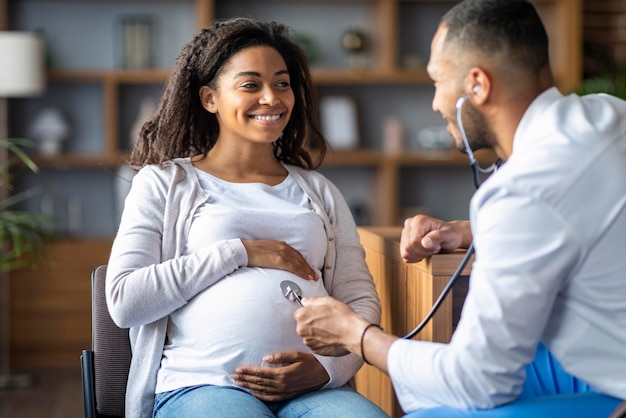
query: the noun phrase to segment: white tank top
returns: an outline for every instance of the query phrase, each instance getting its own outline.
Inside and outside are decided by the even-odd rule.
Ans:
[[[197,295],[184,306],[170,315],[166,342],[157,382],[157,393],[197,384],[234,385],[230,375],[238,366],[251,365],[263,366],[262,357],[273,353],[289,351],[311,352],[296,333],[293,312],[300,306],[295,302],[290,302],[281,294],[280,283],[285,279],[299,284],[305,297],[328,295],[322,281],[308,281],[284,270],[242,267]],[[200,170],[196,170],[202,186],[210,197],[193,216],[186,253],[192,253],[216,241],[235,238],[283,240],[300,252],[320,276],[327,248],[327,239],[322,220],[312,209],[309,198],[290,175],[281,183],[275,186],[258,183],[233,183],[222,180]]]

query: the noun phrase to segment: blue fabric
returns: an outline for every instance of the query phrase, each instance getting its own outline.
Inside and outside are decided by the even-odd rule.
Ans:
[[[585,393],[564,395],[553,395],[517,401],[489,410],[465,410],[443,407],[439,407],[417,411],[404,416],[412,418],[527,418],[549,418],[572,417],[597,418],[607,418],[620,402],[618,399],[596,393],[589,392]]]
[[[543,344],[539,344],[534,361],[525,367],[526,379],[523,386],[522,392],[518,399],[520,400],[544,396],[566,394],[574,394],[592,392],[597,391],[581,380],[571,375],[563,369],[561,365],[550,353]]]
[[[214,417],[243,418],[257,417],[278,418],[326,418],[331,417],[354,418],[388,418],[388,415],[373,403],[352,389],[346,386],[334,389],[326,389],[307,393],[290,400],[282,402],[264,402],[257,399],[244,390],[234,387],[202,385],[178,389],[156,395],[153,418],[193,418],[209,416]]]
[[[524,383],[522,392],[516,401],[488,410],[465,410],[446,407],[439,407],[416,411],[405,416],[409,418],[522,418],[530,417],[535,418],[569,417],[606,418],[619,404],[621,400],[613,397],[601,394],[584,382],[567,373],[545,347],[541,344],[538,348],[535,360],[526,367],[527,378]]]

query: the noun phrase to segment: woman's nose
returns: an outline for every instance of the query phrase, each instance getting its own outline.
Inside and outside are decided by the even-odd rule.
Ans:
[[[274,106],[279,103],[279,99],[276,93],[270,88],[267,88],[263,89],[262,94],[259,100],[259,103],[265,105]]]

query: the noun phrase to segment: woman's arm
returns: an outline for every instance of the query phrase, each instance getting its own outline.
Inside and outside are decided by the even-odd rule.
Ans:
[[[184,305],[188,300],[199,292],[238,268],[247,264],[247,256],[245,248],[241,240],[230,240],[218,241],[195,253],[165,260],[163,255],[164,239],[175,241],[175,231],[164,231],[165,217],[170,216],[167,199],[167,184],[150,169],[144,169],[137,173],[125,203],[125,207],[117,235],[114,241],[109,259],[107,273],[107,301],[113,319],[119,327],[134,327],[158,320]],[[165,245],[183,245],[185,244],[172,242]],[[179,216],[189,216],[183,213]]]
[[[118,326],[125,327],[139,326],[160,319],[186,304],[188,300],[242,266],[283,269],[310,280],[318,280],[314,271],[299,252],[283,242],[272,240],[245,240],[235,239],[216,241],[189,255],[181,255],[186,242],[177,231],[190,216],[193,194],[185,181],[176,181],[153,168],[141,170],[134,178],[132,187],[127,198],[118,233],[114,242],[107,271],[107,298],[112,317]],[[171,188],[181,188],[189,202],[181,206],[170,193]],[[167,216],[172,219],[168,228]],[[176,228],[170,225],[176,222]]]

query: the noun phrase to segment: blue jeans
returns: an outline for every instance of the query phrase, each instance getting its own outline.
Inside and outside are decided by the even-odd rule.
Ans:
[[[523,418],[529,417],[536,418],[570,417],[605,418],[620,404],[621,400],[610,396],[601,394],[584,382],[568,374],[544,346],[540,344],[534,361],[526,367],[527,378],[524,383],[522,392],[516,401],[488,410],[465,410],[446,407],[439,407],[416,411],[405,416],[405,418]]]
[[[335,417],[350,418],[389,417],[379,407],[347,386],[310,392],[287,401],[275,402],[264,402],[259,400],[240,388],[223,386],[199,385],[157,394],[153,414],[153,418],[198,418],[202,417],[231,418],[251,418],[255,417],[288,418],[324,418]]]

